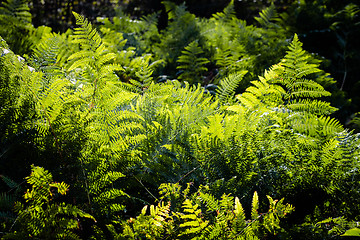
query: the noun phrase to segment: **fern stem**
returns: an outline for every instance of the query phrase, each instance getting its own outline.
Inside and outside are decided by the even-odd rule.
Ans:
[[[96,94],[97,86],[97,77],[94,82],[94,89],[93,93],[91,97],[92,99],[90,104],[89,109],[90,110],[94,107]]]
[[[26,180],[24,180],[24,181],[18,184],[14,187],[12,188],[8,191],[6,192],[9,193],[15,189],[16,189],[20,186],[26,182]]]
[[[343,47],[343,53],[344,69],[344,74],[341,87],[340,86],[340,90],[343,90],[344,85],[346,80],[347,74],[347,66],[346,62],[347,56],[347,51],[346,44],[347,46],[348,33],[345,32],[344,35],[345,33],[345,43]]]
[[[196,167],[190,171],[188,172],[177,181],[176,184],[180,182],[181,180],[185,178],[193,172],[197,170],[200,166]]]
[[[346,80],[347,74],[347,70],[346,61],[344,64],[345,71],[344,69],[344,74],[341,87],[340,86],[340,90],[343,90],[344,85]]]
[[[10,233],[12,229],[17,221],[19,217],[19,215],[14,221],[9,230]]]
[[[144,188],[156,201],[160,201],[149,191],[151,190],[147,190],[149,189],[137,178],[136,177],[135,175],[134,177]]]

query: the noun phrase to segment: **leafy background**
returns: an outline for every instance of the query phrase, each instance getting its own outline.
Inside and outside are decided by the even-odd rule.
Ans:
[[[359,236],[359,165],[358,70],[359,5],[351,1],[188,1],[184,3],[173,1],[37,1],[10,0],[2,2],[0,9],[0,102],[0,178],[0,235],[6,239],[149,239],[339,239],[345,236]]]

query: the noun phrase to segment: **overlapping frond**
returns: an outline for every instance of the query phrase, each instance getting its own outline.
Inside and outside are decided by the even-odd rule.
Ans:
[[[63,36],[54,33],[50,33],[45,37],[37,44],[30,62],[35,69],[42,71],[46,74],[51,76],[60,74],[60,67],[56,65],[65,60],[61,58],[64,44],[65,40]]]

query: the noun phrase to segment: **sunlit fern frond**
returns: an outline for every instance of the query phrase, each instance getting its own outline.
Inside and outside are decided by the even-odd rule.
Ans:
[[[225,102],[232,99],[235,94],[237,88],[240,82],[248,71],[244,70],[243,71],[237,72],[233,74],[231,74],[227,77],[223,78],[220,82],[220,85],[217,91],[218,96],[221,102]]]

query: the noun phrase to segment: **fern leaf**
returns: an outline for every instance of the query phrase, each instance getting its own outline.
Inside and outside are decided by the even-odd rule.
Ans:
[[[3,7],[0,7],[0,20],[2,20],[3,16],[12,17],[13,23],[15,20],[15,22],[19,20],[24,23],[31,23],[32,18],[30,13],[30,9],[27,2],[23,0],[8,0],[4,2],[2,2]]]
[[[63,47],[65,40],[62,36],[57,34],[49,33],[44,36],[37,44],[31,59],[31,64],[37,69],[43,71],[47,75],[52,76],[59,75],[61,72],[60,68],[56,64],[63,61],[61,55],[61,48]]]
[[[259,205],[258,195],[256,191],[255,191],[253,195],[252,202],[251,214],[251,218],[252,220],[256,220],[257,219],[259,215],[258,211]]]
[[[3,175],[0,175],[0,178],[4,181],[6,185],[12,189],[14,189],[18,187],[20,185],[8,177]]]
[[[260,17],[255,17],[255,19],[261,26],[265,27],[269,27],[272,23],[272,21],[276,20],[278,18],[278,14],[277,13],[276,8],[273,2],[272,3],[270,6],[263,10],[259,13]]]
[[[337,109],[331,106],[330,107],[330,103],[322,101],[317,100],[303,99],[298,99],[300,100],[295,100],[288,104],[287,107],[288,109],[299,112],[307,112],[316,115],[328,115],[336,111]]]
[[[234,18],[236,18],[236,14],[234,5],[234,1],[232,0],[230,2],[225,8],[222,12],[220,12],[213,14],[213,18],[217,20],[220,20],[226,22],[230,21]]]
[[[179,77],[179,78],[190,82],[190,83],[194,83],[192,79],[200,78],[202,73],[208,70],[206,66],[205,65],[209,63],[209,59],[199,56],[203,54],[203,50],[198,46],[198,41],[194,41],[189,44],[189,45],[185,47],[185,50],[181,52],[182,54],[177,60],[178,65],[179,64],[176,69],[182,69],[185,71]],[[201,79],[197,79],[198,82]]]
[[[245,215],[244,210],[241,203],[240,202],[239,198],[237,197],[235,197],[235,206],[234,213],[236,217],[239,221],[245,221]]]
[[[230,74],[228,77],[224,78],[220,81],[220,85],[218,89],[217,88],[217,93],[221,102],[225,102],[233,97],[238,86],[240,82],[248,71],[244,70],[233,74]]]
[[[337,119],[326,116],[322,116],[320,117],[319,118],[319,122],[320,128],[319,132],[320,132],[325,135],[325,136],[344,131],[344,129],[342,125]]]
[[[180,235],[184,235],[200,233],[208,224],[208,221],[204,221],[200,218],[201,212],[200,208],[199,210],[197,204],[193,205],[191,200],[187,199],[186,199],[183,204],[184,211],[184,215],[181,215],[181,219],[185,222],[181,223],[179,227],[181,228],[185,228],[185,231]]]
[[[210,194],[206,193],[205,193],[201,191],[199,194],[199,195],[198,199],[205,203],[209,211],[216,211],[220,208],[218,200],[214,199],[216,198]]]

